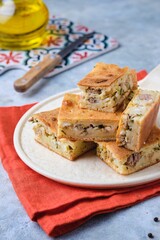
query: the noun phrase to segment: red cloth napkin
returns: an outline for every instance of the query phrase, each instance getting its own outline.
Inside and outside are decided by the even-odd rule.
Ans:
[[[137,75],[138,81],[142,80],[147,74],[147,71],[146,70],[142,70],[138,72]]]
[[[160,194],[160,180],[147,184],[130,188],[101,190],[95,190],[72,187],[48,179],[35,172],[25,165],[15,152],[13,144],[13,132],[18,121],[21,117],[33,104],[19,107],[0,107],[0,154],[4,168],[7,172],[15,190],[22,204],[26,210],[29,216],[32,220],[37,221],[42,228],[48,235],[59,236],[76,228],[93,216],[102,213],[112,212],[118,209],[127,207],[149,198]]]

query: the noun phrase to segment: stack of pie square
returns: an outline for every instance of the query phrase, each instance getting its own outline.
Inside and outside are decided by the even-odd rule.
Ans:
[[[135,71],[126,67],[122,68],[113,64],[97,63],[93,70],[82,79],[78,84],[81,91],[81,95],[71,94],[65,94],[60,108],[45,112],[34,114],[31,119],[34,124],[35,140],[57,153],[71,160],[72,160],[89,150],[96,147],[98,156],[118,173],[126,175],[147,167],[160,161],[160,129],[154,126],[158,114],[160,99],[160,93],[156,91],[138,89],[137,84],[137,76]]]

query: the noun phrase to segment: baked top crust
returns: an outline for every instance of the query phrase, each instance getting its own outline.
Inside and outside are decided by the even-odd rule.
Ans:
[[[68,121],[72,122],[81,121],[100,122],[104,121],[107,122],[119,121],[120,117],[122,113],[120,110],[118,112],[114,113],[109,113],[85,109],[80,108],[78,104],[80,99],[80,95],[73,94],[67,93],[69,94],[65,94],[64,97],[61,108],[60,107],[59,117],[59,121],[63,120],[64,121]]]
[[[99,144],[105,148],[108,148],[110,152],[112,152],[114,156],[118,159],[120,163],[124,163],[124,159],[125,161],[130,155],[134,153],[134,151],[132,151],[123,147],[119,147],[116,143],[117,142],[101,142],[97,143]],[[148,139],[147,139],[146,143],[144,143],[141,149],[141,150],[154,144],[160,141],[160,128],[154,126],[150,134]]]
[[[138,152],[143,145],[144,142],[148,137],[151,131],[151,130],[155,123],[159,107],[160,99],[160,93],[157,91],[138,89],[135,93],[134,97],[132,99],[129,103],[127,107],[124,111],[119,122],[119,127],[117,131],[117,135],[116,138],[117,144],[122,146],[122,145],[131,150]]]
[[[78,86],[82,86],[101,87],[107,87],[109,86],[115,81],[119,78],[123,76],[124,76],[129,70],[131,74],[133,74],[135,80],[134,81],[136,84],[136,74],[134,70],[131,70],[127,67],[121,68],[117,65],[113,64],[107,64],[103,63],[99,62],[101,63],[97,63],[91,72],[85,76],[82,80],[78,82]]]
[[[152,129],[152,130],[147,140],[144,144],[143,147],[145,147],[155,143],[159,141],[160,141],[160,128],[159,128],[156,126],[155,125]]]
[[[56,109],[48,111],[37,113],[33,115],[31,120],[35,121],[37,120],[43,123],[50,128],[53,133],[57,133],[58,121],[59,108],[56,108]]]

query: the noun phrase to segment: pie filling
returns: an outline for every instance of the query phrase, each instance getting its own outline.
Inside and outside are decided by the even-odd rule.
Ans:
[[[131,92],[131,90],[133,87],[133,82],[131,77],[127,75],[126,76],[117,80],[116,85],[115,83],[108,87],[100,88],[87,87],[87,88],[82,86],[80,87],[82,91],[81,106],[82,104],[85,108],[85,104],[88,103],[89,105],[93,105],[95,108],[98,107],[103,109],[104,108],[113,108],[118,105],[119,106],[127,95]]]
[[[94,148],[95,147],[95,143],[91,142],[77,141],[71,141],[64,138],[59,140],[57,138],[56,134],[52,132],[49,128],[42,123],[38,122],[33,128],[33,129],[35,133],[35,139],[43,145],[56,152],[70,159],[77,157],[89,150]]]
[[[112,167],[113,165],[119,172],[120,173],[131,172],[134,170],[138,170],[144,168],[148,166],[159,162],[160,160],[160,143],[156,143],[154,144],[146,147],[142,149],[141,150],[141,151],[137,153],[133,153],[126,158],[127,159],[122,162],[121,162],[115,157],[113,153],[111,153],[109,149],[107,149],[99,144],[98,145],[97,150],[97,154],[101,159],[107,163]]]
[[[118,126],[116,123],[111,125],[112,124],[106,124],[108,125],[102,124],[92,124],[86,125],[78,123],[75,123],[75,124],[64,122],[66,123],[62,123],[60,127],[60,130],[64,137],[65,135],[77,138],[82,138],[80,137],[88,138],[92,138],[105,139],[110,136],[114,136],[114,140],[115,139],[116,133]]]

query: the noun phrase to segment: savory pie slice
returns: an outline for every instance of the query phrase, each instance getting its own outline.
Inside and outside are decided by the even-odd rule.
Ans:
[[[137,76],[135,71],[130,69],[127,67],[121,68],[118,66],[113,64],[97,63],[91,72],[84,77],[78,84],[79,87],[82,91],[81,100],[80,98],[79,106],[82,108],[86,108],[106,112],[115,112],[120,106],[130,93],[132,89],[137,89]]]
[[[58,138],[63,138],[65,137],[72,140],[96,141],[102,141],[115,140],[117,130],[119,121],[121,114],[121,112],[113,113],[109,113],[94,111],[95,110],[84,109],[80,108],[78,104],[80,99],[80,95],[70,94],[65,94],[59,114],[58,123]]]
[[[117,142],[99,142],[97,148],[97,155],[106,163],[117,172],[123,175],[127,175],[135,172],[150,166],[159,162],[160,162],[160,130],[156,127],[154,127],[151,132],[147,141],[142,147],[139,152],[134,152],[130,150],[120,147],[115,143]]]
[[[119,109],[122,111],[124,111],[128,105],[129,103],[132,99],[134,95],[136,90],[132,90],[125,100],[123,101]]]
[[[159,108],[160,98],[160,93],[157,91],[146,90],[138,89],[135,93],[134,97],[132,99],[129,103],[127,107],[121,116],[120,122],[119,123],[119,127],[117,132],[116,141],[119,146],[124,146],[124,147],[134,151],[139,151],[143,144],[147,139],[150,133],[152,128],[155,123]]]
[[[35,114],[31,117],[30,122],[31,120],[34,124],[34,125],[33,129],[35,133],[35,140],[40,143],[44,146],[62,156],[70,160],[73,160],[84,153],[95,147],[95,143],[91,142],[77,141],[71,141],[67,139],[63,138],[59,140],[57,138],[57,121],[59,110],[60,109],[56,109],[54,110],[48,111]]]

